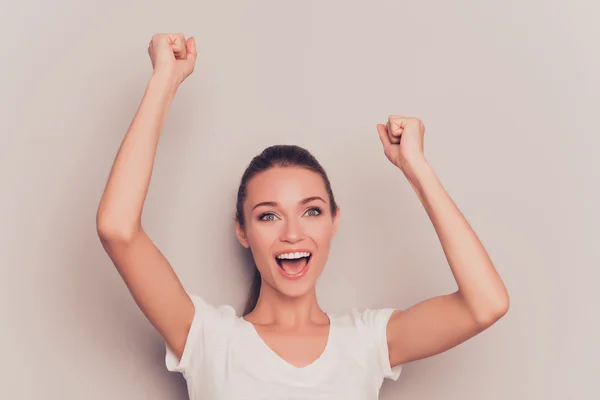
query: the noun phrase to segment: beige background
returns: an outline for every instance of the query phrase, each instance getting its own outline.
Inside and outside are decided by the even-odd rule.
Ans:
[[[229,303],[241,310],[249,275],[233,230],[234,197],[243,169],[253,156],[272,143],[292,143],[308,147],[327,169],[343,212],[341,226],[319,286],[322,305],[333,312],[351,307],[407,306],[456,288],[433,228],[411,187],[384,156],[374,125],[393,113],[421,117],[427,126],[425,151],[439,178],[481,238],[510,290],[512,307],[508,315],[485,333],[442,355],[407,365],[399,381],[384,383],[382,399],[598,399],[598,318],[600,166],[598,161],[599,55],[598,3],[590,1],[387,1],[383,2],[315,1],[111,1],[3,1],[0,25],[0,122],[1,126],[0,325],[0,399],[185,399],[182,377],[165,371],[163,342],[137,308],[95,236],[95,212],[115,153],[138,105],[152,69],[145,48],[154,32],[180,32],[197,37],[200,56],[196,72],[185,82],[172,105],[160,144],[143,219],[146,230],[171,262],[187,288],[215,303]]]

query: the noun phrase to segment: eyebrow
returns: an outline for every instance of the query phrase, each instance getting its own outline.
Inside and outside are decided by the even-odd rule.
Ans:
[[[253,210],[258,207],[263,206],[279,207],[279,203],[272,201],[267,201],[265,202],[261,202],[253,206],[252,210]],[[319,196],[311,196],[300,201],[299,204],[306,204],[313,201],[318,200],[319,200],[326,204],[325,200]]]

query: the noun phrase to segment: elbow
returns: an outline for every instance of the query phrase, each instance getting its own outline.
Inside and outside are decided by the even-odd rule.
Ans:
[[[510,307],[510,300],[508,294],[502,296],[494,301],[487,307],[483,310],[480,310],[476,313],[474,313],[474,317],[478,325],[485,327],[488,327],[492,325],[507,314]]]
[[[97,233],[101,241],[106,242],[126,242],[130,241],[141,228],[136,228],[122,224],[111,223],[101,218],[97,218],[96,225]]]

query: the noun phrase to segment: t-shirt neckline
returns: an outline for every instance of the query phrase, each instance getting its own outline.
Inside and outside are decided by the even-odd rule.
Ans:
[[[270,353],[270,357],[280,364],[284,365],[285,367],[295,371],[308,371],[317,368],[327,356],[330,351],[330,349],[333,345],[332,340],[334,332],[334,319],[332,315],[326,312],[325,313],[329,320],[329,330],[325,347],[319,356],[313,361],[311,363],[301,367],[292,364],[283,358],[270,347],[259,334],[254,324],[242,317],[240,318],[245,325],[247,325],[253,336],[268,353]]]

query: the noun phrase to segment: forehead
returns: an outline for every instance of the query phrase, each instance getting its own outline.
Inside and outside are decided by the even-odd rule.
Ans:
[[[297,167],[275,167],[255,175],[249,182],[247,188],[247,197],[248,203],[253,204],[265,201],[273,201],[285,204],[294,204],[305,198],[313,196],[321,196],[323,199],[328,200],[324,181],[320,174],[305,168]]]

